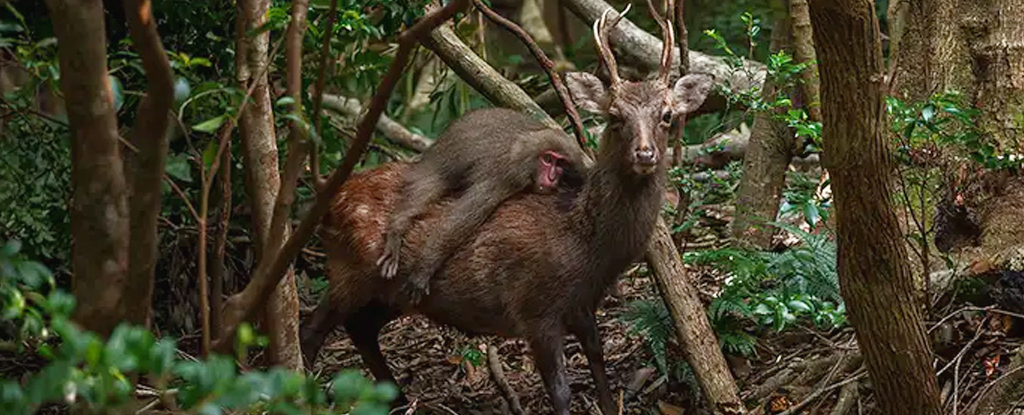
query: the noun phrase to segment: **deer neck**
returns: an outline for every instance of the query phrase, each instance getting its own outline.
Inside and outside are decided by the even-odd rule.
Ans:
[[[618,275],[620,269],[627,266],[643,254],[661,208],[667,166],[663,161],[652,174],[641,176],[636,174],[627,161],[625,148],[604,148],[598,154],[596,163],[591,170],[571,215],[575,219],[581,240],[588,248],[592,266],[597,270],[609,270],[610,284]],[[602,137],[602,144],[623,141],[616,138]]]

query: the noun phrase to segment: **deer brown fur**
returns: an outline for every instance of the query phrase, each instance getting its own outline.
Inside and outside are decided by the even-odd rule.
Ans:
[[[561,188],[557,194],[518,193],[501,204],[431,279],[431,291],[415,306],[392,294],[401,287],[403,274],[392,280],[380,278],[376,262],[383,248],[382,234],[408,163],[392,163],[352,176],[335,197],[332,210],[324,222],[324,242],[327,249],[330,289],[302,333],[302,349],[308,365],[313,361],[327,334],[341,323],[378,381],[394,380],[376,339],[383,325],[403,314],[417,313],[470,334],[493,334],[527,339],[557,415],[568,415],[570,395],[563,355],[564,335],[573,333],[579,340],[590,365],[602,411],[607,415],[616,413],[604,365],[595,312],[608,289],[631,263],[641,258],[660,212],[667,162],[664,157],[668,131],[674,119],[699,107],[710,90],[710,76],[691,74],[670,85],[666,69],[656,79],[640,82],[620,81],[607,40],[607,32],[621,16],[608,23],[608,11],[594,27],[604,62],[613,74],[607,88],[593,74],[571,73],[566,78],[577,104],[590,111],[608,115],[609,121],[602,138],[595,165],[587,171],[582,188]],[[430,206],[408,232],[401,254],[401,262],[414,261],[451,198]],[[671,64],[671,28],[663,24],[667,39],[662,64]]]

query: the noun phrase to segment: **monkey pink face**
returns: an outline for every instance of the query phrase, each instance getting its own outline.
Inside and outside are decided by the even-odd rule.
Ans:
[[[564,171],[564,164],[568,162],[564,156],[552,150],[547,150],[538,155],[538,164],[537,173],[535,179],[535,192],[544,194],[554,192],[557,188],[560,178]]]

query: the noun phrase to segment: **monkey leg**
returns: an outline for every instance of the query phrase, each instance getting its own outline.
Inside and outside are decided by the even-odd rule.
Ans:
[[[394,209],[389,217],[385,232],[385,246],[382,254],[376,263],[380,268],[380,274],[383,278],[390,279],[397,274],[399,266],[399,260],[405,234],[412,224],[413,219],[422,214],[424,210],[442,197],[449,188],[439,173],[425,169],[421,169],[419,165],[413,165],[406,173],[406,179]]]
[[[363,360],[378,383],[388,381],[398,386],[381,350],[378,338],[380,330],[388,323],[399,316],[400,312],[392,308],[383,305],[378,302],[374,302],[362,307],[345,319],[344,326],[347,333],[352,340]],[[392,406],[407,403],[406,398],[399,388],[399,394]]]
[[[564,358],[564,336],[560,333],[545,333],[531,337],[530,345],[534,359],[552,403],[555,415],[569,415],[570,390],[566,374]]]
[[[573,320],[569,328],[570,332],[575,335],[580,342],[593,376],[601,410],[606,415],[616,415],[618,408],[612,396],[607,375],[599,333],[595,318],[592,313],[583,313]]]
[[[420,261],[408,279],[403,292],[413,306],[421,300],[423,295],[429,294],[429,281],[442,267],[455,250],[468,240],[502,202],[516,191],[501,184],[498,180],[490,179],[470,188],[444,213],[440,221],[439,230],[430,234],[421,253]]]

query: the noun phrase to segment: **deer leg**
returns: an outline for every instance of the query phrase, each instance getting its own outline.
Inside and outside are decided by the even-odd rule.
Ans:
[[[553,334],[548,333],[543,335],[534,337],[530,342],[533,355],[552,403],[553,408],[556,415],[569,415],[570,391],[565,368],[564,355],[564,338],[561,333]]]
[[[435,173],[420,173],[414,165],[406,174],[411,179],[404,182],[394,209],[390,214],[385,233],[385,248],[377,263],[380,268],[381,276],[388,279],[392,278],[398,273],[400,255],[404,236],[413,223],[413,219],[422,214],[425,209],[443,196],[448,189],[448,187],[441,176]]]
[[[457,248],[467,241],[503,201],[513,194],[514,190],[508,188],[495,179],[488,179],[466,190],[442,216],[438,230],[430,234],[421,253],[420,261],[407,281],[404,293],[409,300],[414,305],[420,301],[423,295],[429,294],[429,281],[444,265]]]
[[[360,308],[345,319],[344,326],[347,333],[352,340],[363,360],[374,376],[377,382],[389,381],[397,385],[396,381],[380,348],[378,338],[380,330],[389,322],[401,315],[397,310],[375,302]],[[399,389],[399,395],[393,405],[403,404],[407,401],[403,393]]]
[[[612,397],[606,371],[601,342],[595,318],[592,313],[584,313],[573,321],[570,327],[571,333],[575,335],[580,342],[593,376],[601,410],[606,415],[616,415],[618,407]]]
[[[301,340],[301,348],[306,368],[311,369],[321,347],[326,337],[337,325],[343,319],[339,314],[332,309],[329,293],[322,297],[311,317],[310,321],[302,327],[300,336]]]

